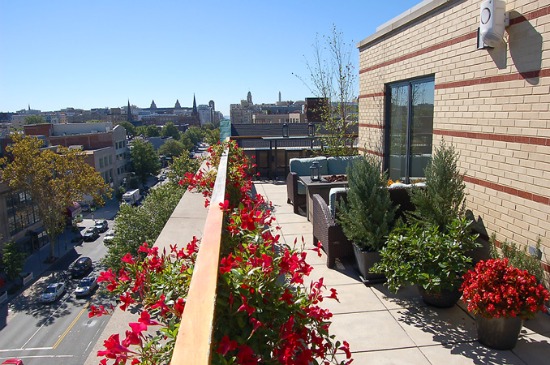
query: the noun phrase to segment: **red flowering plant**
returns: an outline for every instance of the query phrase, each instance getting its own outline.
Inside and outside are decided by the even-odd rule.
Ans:
[[[536,278],[528,272],[509,265],[508,259],[491,259],[484,261],[480,261],[475,267],[464,274],[464,281],[461,287],[468,311],[487,318],[512,317],[520,317],[524,319],[533,318],[538,311],[545,311],[544,303],[549,299],[549,293],[543,285],[537,282]]]
[[[336,291],[332,289],[325,294],[326,289],[322,278],[308,285],[304,279],[313,269],[305,260],[307,253],[297,248],[296,241],[292,247],[279,242],[278,227],[272,227],[275,219],[271,214],[272,206],[259,195],[250,194],[252,183],[250,177],[251,165],[241,149],[232,143],[211,148],[211,164],[217,161],[225,147],[229,147],[229,162],[227,172],[226,201],[219,207],[224,210],[226,220],[222,241],[214,336],[213,364],[348,364],[352,362],[348,343],[337,341],[329,332],[331,313],[319,305],[325,299],[337,299]],[[130,324],[123,340],[117,333],[104,342],[105,350],[97,352],[103,365],[111,359],[116,364],[150,364],[169,363],[183,310],[199,242],[195,239],[182,250],[173,245],[170,253],[159,254],[158,250],[145,245],[139,250],[148,254],[142,262],[128,255],[123,258],[124,268],[117,273],[110,271],[101,274],[100,279],[119,298],[121,309],[131,308],[141,313],[138,321]],[[190,187],[201,191],[207,199],[211,196],[215,175],[204,171],[185,178]],[[100,315],[109,311],[102,307],[92,307],[91,315]],[[346,360],[339,361],[336,357],[337,352]]]

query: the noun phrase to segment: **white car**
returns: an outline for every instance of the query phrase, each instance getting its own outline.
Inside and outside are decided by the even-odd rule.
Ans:
[[[114,230],[109,230],[105,235],[103,239],[103,243],[106,245],[111,244],[114,238],[115,233]]]
[[[44,292],[40,295],[40,302],[43,303],[51,303],[56,301],[57,300],[64,294],[65,290],[65,284],[61,282],[56,282],[58,283],[53,283],[48,285]]]
[[[83,297],[91,295],[98,286],[97,280],[95,276],[94,275],[90,275],[80,280],[78,286],[75,291],[75,296],[78,297]]]

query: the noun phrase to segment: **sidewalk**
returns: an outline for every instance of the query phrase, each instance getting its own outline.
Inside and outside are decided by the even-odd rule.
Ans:
[[[517,346],[511,351],[499,351],[486,348],[478,342],[475,321],[466,310],[462,302],[449,309],[441,309],[425,306],[415,286],[406,288],[395,295],[391,293],[381,284],[366,286],[360,280],[353,262],[337,262],[336,268],[332,270],[326,267],[326,256],[318,257],[314,251],[308,251],[307,260],[314,268],[310,276],[313,281],[323,276],[327,288],[336,288],[340,302],[326,300],[322,304],[333,313],[331,332],[340,341],[345,340],[349,342],[355,364],[405,364],[409,365],[496,364],[538,365],[550,363],[550,316],[540,313],[533,320],[525,321]],[[292,246],[296,240],[300,245],[303,237],[306,249],[313,248],[312,225],[305,217],[293,213],[292,205],[286,203],[287,199],[286,185],[282,183],[255,183],[257,191],[274,204],[275,223],[281,227],[282,240]]]

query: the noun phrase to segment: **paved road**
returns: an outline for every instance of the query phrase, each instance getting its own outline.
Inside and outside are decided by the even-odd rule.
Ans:
[[[71,249],[36,282],[10,301],[9,305],[0,306],[0,310],[7,310],[7,325],[0,330],[0,362],[9,357],[18,357],[23,359],[26,365],[83,364],[89,354],[110,317],[109,316],[88,318],[88,307],[91,301],[95,304],[107,304],[111,302],[98,291],[89,299],[77,299],[73,293],[79,279],[70,279],[67,273],[68,266],[80,256],[87,256],[92,258],[95,273],[101,271],[98,262],[104,256],[107,250],[102,241],[104,233],[98,239],[92,242],[85,242]],[[51,304],[39,304],[36,299],[48,283],[60,280],[64,281],[68,289],[59,300]],[[83,229],[94,224],[92,219],[86,219],[78,225]],[[113,222],[108,220],[110,228]],[[105,215],[111,214],[108,210]]]

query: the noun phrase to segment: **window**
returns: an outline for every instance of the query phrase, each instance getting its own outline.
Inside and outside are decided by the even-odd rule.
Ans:
[[[386,88],[386,100],[385,161],[385,166],[392,180],[400,180],[408,184],[411,179],[425,178],[424,170],[430,161],[432,152],[434,96],[434,76],[411,80],[389,84]]]
[[[14,235],[39,221],[38,208],[33,202],[30,195],[28,193],[20,192],[12,194],[6,200],[7,202],[8,228],[10,235]]]

